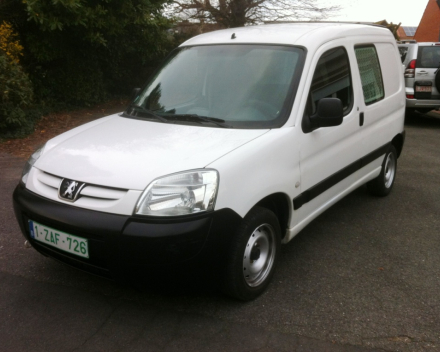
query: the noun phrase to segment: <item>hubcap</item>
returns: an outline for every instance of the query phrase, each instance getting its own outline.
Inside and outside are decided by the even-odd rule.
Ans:
[[[250,287],[255,287],[261,284],[267,277],[271,271],[274,261],[276,252],[275,243],[275,233],[273,228],[268,224],[263,224],[254,230],[247,243],[245,248],[243,260],[243,274],[246,282]]]
[[[384,183],[386,188],[390,188],[392,186],[393,182],[395,176],[396,166],[395,158],[393,153],[389,153],[386,159],[385,165],[384,178]]]

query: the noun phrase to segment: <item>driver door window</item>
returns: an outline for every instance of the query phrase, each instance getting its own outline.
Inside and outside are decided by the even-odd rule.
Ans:
[[[316,111],[318,101],[323,98],[337,98],[341,100],[344,108],[344,115],[346,115],[351,109],[353,101],[353,92],[349,61],[345,48],[339,47],[330,50],[324,53],[319,60],[314,74],[308,99],[307,113],[309,116],[314,114]]]

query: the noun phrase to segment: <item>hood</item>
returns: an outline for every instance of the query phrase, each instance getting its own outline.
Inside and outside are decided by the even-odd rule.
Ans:
[[[247,130],[178,125],[126,118],[117,115],[113,115],[106,118],[84,125],[57,137],[47,143],[43,154],[38,160],[35,165],[38,169],[57,176],[93,184],[111,187],[136,190],[143,190],[153,179],[166,175],[187,170],[202,168],[219,158],[244,144],[266,133],[269,130]]]

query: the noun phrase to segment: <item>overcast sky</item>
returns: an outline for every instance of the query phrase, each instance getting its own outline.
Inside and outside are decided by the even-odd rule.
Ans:
[[[358,21],[373,22],[385,19],[389,22],[396,24],[401,22],[403,26],[418,26],[427,4],[428,4],[428,0],[356,0],[318,0],[317,4],[325,4],[340,5],[342,8],[338,15],[330,17],[328,20],[344,21]]]

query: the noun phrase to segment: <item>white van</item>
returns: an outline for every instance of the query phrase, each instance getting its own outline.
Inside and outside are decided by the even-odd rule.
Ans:
[[[169,280],[182,268],[206,268],[209,276],[216,279],[227,294],[242,300],[253,299],[264,291],[273,275],[282,244],[287,243],[311,221],[347,194],[365,183],[374,195],[385,196],[391,191],[396,175],[396,163],[404,143],[405,94],[399,54],[393,36],[388,29],[365,25],[332,23],[305,23],[256,26],[224,30],[201,35],[187,41],[171,54],[123,113],[109,116],[74,129],[49,141],[30,158],[14,194],[14,208],[24,236],[39,252],[89,272],[116,279],[138,278],[150,272],[170,273]]]

